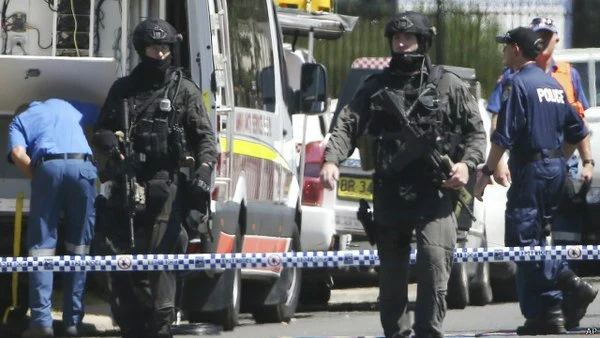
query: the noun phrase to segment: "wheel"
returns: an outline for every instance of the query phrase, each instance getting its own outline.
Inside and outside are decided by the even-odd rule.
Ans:
[[[232,272],[233,275],[223,280],[231,283],[230,289],[232,293],[232,298],[230,304],[225,308],[221,310],[208,312],[194,311],[190,311],[188,315],[188,319],[190,323],[206,322],[222,326],[224,331],[232,331],[239,324],[239,318],[241,298],[241,269],[236,269],[234,270],[227,270]]]
[[[492,279],[491,284],[493,292],[493,297],[495,302],[513,302],[517,300],[517,294],[515,276],[504,279]]]
[[[327,305],[330,299],[331,295],[331,288],[325,280],[313,282],[303,281],[302,286],[300,297],[300,303],[305,306],[320,306]]]
[[[238,325],[241,302],[241,292],[242,286],[241,269],[229,269],[224,271],[222,276],[219,278],[218,283],[226,283],[225,289],[231,294],[229,304],[223,309],[215,311],[190,311],[188,314],[188,319],[190,323],[206,322],[222,326],[224,331],[232,331]],[[239,226],[235,234],[236,238],[232,252],[236,253],[240,251],[242,238]]]
[[[467,267],[466,263],[454,263],[452,267],[448,285],[448,291],[446,298],[447,304],[449,309],[463,309],[469,304],[469,281]]]
[[[295,267],[283,269],[278,279],[271,285],[269,293],[278,292],[285,289],[286,293],[283,302],[277,304],[257,306],[251,310],[253,317],[257,323],[266,323],[289,322],[294,315],[299,302],[302,280],[301,269]],[[300,235],[298,230],[295,226],[292,236],[291,246],[289,251],[301,252],[300,239]]]
[[[469,296],[471,305],[481,306],[489,304],[493,301],[493,294],[489,276],[490,275],[488,262],[484,262],[482,263],[477,263],[477,270],[476,275],[475,282],[469,286]]]

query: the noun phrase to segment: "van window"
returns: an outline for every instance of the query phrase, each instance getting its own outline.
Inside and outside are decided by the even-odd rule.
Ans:
[[[596,99],[594,103],[592,103],[596,106],[599,105],[600,101],[600,61],[596,61],[595,64],[595,86],[596,90],[595,97]],[[590,104],[592,104],[591,101]]]
[[[588,64],[587,62],[572,62],[571,64],[573,68],[575,68],[579,74],[581,79],[581,83],[582,83],[584,93],[589,102],[591,103],[590,100],[591,96],[590,95],[589,83]]]
[[[274,111],[275,105],[275,82],[273,67],[273,57],[271,29],[268,15],[267,2],[263,0],[230,0],[228,8],[231,48],[232,67],[235,101],[236,106],[270,111]]]

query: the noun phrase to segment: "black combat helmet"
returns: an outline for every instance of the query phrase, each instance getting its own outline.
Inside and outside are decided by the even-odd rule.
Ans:
[[[179,35],[173,26],[164,20],[160,19],[152,18],[143,21],[138,24],[133,33],[133,44],[135,49],[140,55],[144,55],[144,51],[147,46],[154,44],[167,44],[172,45],[179,41]]]
[[[433,37],[436,33],[435,27],[433,27],[425,16],[419,13],[411,11],[407,11],[402,13],[396,14],[389,20],[385,27],[385,36],[390,42],[394,34],[400,32],[411,33],[416,35],[419,43],[419,51],[422,53],[426,53],[431,46]]]

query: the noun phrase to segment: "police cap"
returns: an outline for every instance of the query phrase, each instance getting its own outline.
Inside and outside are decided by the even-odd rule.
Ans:
[[[160,19],[153,18],[142,21],[138,24],[133,33],[133,42],[135,50],[142,55],[145,48],[150,45],[155,44],[175,44],[179,39],[179,35],[173,26],[164,20]]]
[[[400,32],[410,33],[431,39],[435,33],[435,27],[433,27],[425,16],[419,13],[411,11],[407,11],[402,13],[396,14],[389,20],[385,27],[385,38],[391,39],[394,34]]]
[[[544,48],[544,44],[543,40],[539,37],[537,33],[530,28],[524,27],[517,27],[507,32],[505,35],[496,37],[496,41],[499,43],[510,44],[514,44],[520,47],[524,56],[530,59],[535,59]]]

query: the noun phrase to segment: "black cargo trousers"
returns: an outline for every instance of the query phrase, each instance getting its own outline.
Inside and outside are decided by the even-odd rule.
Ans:
[[[411,321],[407,310],[410,256],[412,232],[416,232],[417,260],[416,266],[417,284],[417,294],[413,329],[416,337],[443,337],[443,322],[447,308],[446,302],[447,286],[453,262],[453,252],[457,238],[457,223],[453,210],[453,204],[449,196],[430,205],[432,211],[428,219],[405,222],[401,224],[378,224],[377,248],[380,261],[379,274],[379,286],[380,318],[386,338],[395,337],[407,337],[411,335]]]
[[[96,251],[100,254],[132,253],[137,254],[176,254],[185,252],[188,240],[186,232],[182,226],[182,191],[178,187],[179,181],[183,182],[182,177],[174,176],[172,180],[154,179],[140,183],[145,187],[146,197],[146,209],[138,213],[134,219],[135,239],[136,246],[133,252],[129,248],[130,231],[124,211],[119,209],[119,205],[108,201],[97,203],[97,217]],[[159,271],[113,272],[108,275],[107,285],[113,317],[121,329],[122,337],[172,337],[170,326],[174,319],[177,279],[177,271]]]

